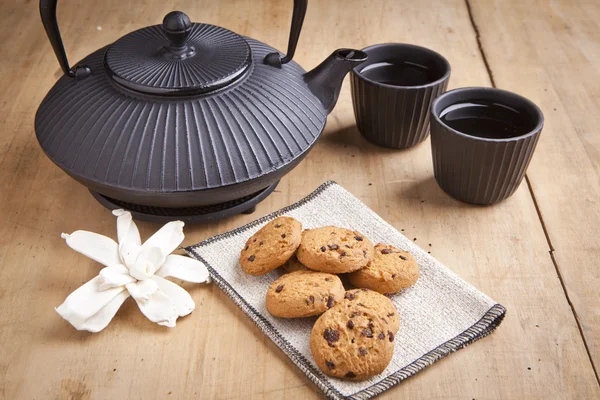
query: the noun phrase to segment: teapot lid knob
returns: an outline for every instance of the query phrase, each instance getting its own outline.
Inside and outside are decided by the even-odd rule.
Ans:
[[[165,16],[163,20],[162,27],[165,35],[171,43],[171,47],[176,48],[184,47],[187,39],[192,29],[192,24],[189,18],[185,13],[178,11],[172,11]]]

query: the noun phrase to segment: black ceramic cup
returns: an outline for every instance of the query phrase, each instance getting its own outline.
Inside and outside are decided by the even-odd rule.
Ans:
[[[360,133],[368,140],[380,146],[399,149],[412,147],[425,139],[429,132],[429,109],[432,102],[436,97],[446,90],[450,74],[450,65],[444,57],[434,51],[418,46],[408,44],[390,43],[374,45],[362,50],[368,55],[367,61],[353,69],[351,75],[351,87],[355,116]]]
[[[459,200],[473,204],[487,205],[496,203],[512,195],[521,183],[531,159],[542,129],[544,118],[540,109],[528,99],[513,93],[499,89],[474,87],[457,89],[447,92],[435,99],[431,107],[431,140],[435,179],[446,193]]]

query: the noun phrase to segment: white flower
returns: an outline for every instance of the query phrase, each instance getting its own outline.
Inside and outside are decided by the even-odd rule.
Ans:
[[[92,232],[82,231],[61,235],[70,247],[105,266],[96,277],[73,292],[56,310],[60,315],[77,329],[98,332],[106,327],[126,299],[131,295],[136,301],[143,314],[152,321],[164,326],[175,327],[177,318],[190,314],[195,308],[195,303],[187,291],[165,278],[169,276],[186,281],[200,283],[209,281],[208,270],[198,261],[184,256],[170,255],[181,243],[184,238],[183,229],[184,223],[180,221],[168,222],[142,245],[138,229],[129,212],[124,210],[114,210],[113,214],[117,217],[117,228],[118,244],[110,238]]]

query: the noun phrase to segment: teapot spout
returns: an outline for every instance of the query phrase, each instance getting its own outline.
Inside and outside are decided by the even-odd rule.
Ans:
[[[315,68],[304,75],[304,79],[312,93],[319,99],[328,114],[332,111],[338,99],[344,77],[351,69],[367,60],[367,55],[364,51],[349,49],[339,49],[334,51],[331,55]]]

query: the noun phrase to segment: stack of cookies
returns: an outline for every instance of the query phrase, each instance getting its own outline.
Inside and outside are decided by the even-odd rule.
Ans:
[[[311,351],[318,367],[327,375],[353,380],[363,380],[383,372],[392,358],[394,350],[394,338],[400,326],[399,315],[394,305],[384,294],[395,293],[411,286],[417,281],[419,274],[418,264],[410,254],[390,245],[378,244],[374,246],[371,241],[359,232],[337,227],[329,226],[302,231],[302,223],[290,217],[279,217],[264,226],[248,240],[240,256],[240,265],[245,272],[252,275],[263,275],[281,266],[288,272],[270,285],[266,295],[266,306],[269,313],[279,318],[298,318],[320,315],[312,329],[310,340]],[[358,289],[346,290],[340,276]]]

